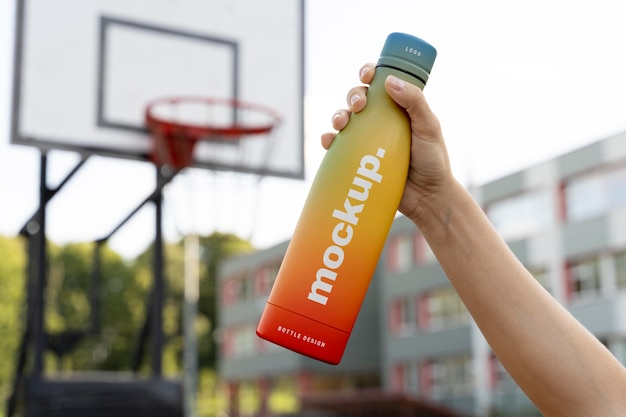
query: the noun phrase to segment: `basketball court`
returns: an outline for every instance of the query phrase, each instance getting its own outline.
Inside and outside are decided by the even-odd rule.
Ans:
[[[132,380],[119,385],[128,401],[112,412],[148,410],[154,415],[182,416],[181,386],[163,382],[161,365],[163,342],[162,313],[164,297],[163,256],[163,206],[194,207],[194,195],[199,188],[182,184],[184,196],[167,190],[177,183],[192,181],[180,173],[191,172],[223,173],[250,193],[258,192],[259,180],[266,177],[304,179],[304,0],[17,0],[16,10],[11,132],[11,144],[31,146],[41,151],[39,207],[21,231],[29,240],[29,262],[34,265],[46,263],[46,234],[54,220],[54,200],[69,199],[72,203],[71,223],[80,223],[97,245],[109,240],[146,206],[152,207],[154,220],[154,279],[150,307],[145,326],[150,332],[152,381],[148,383]],[[18,375],[25,378],[27,415],[52,415],[45,405],[59,397],[58,389],[64,389],[64,405],[78,406],[68,389],[87,399],[107,381],[98,377],[62,387],[54,380],[43,381],[46,328],[44,320],[45,269],[29,268],[28,326],[19,357],[32,357],[32,370],[18,364]],[[75,165],[51,182],[48,155],[71,154]],[[133,403],[133,391],[142,396],[156,395],[161,399],[151,404]],[[181,228],[181,234],[196,233],[194,221]],[[231,200],[232,207],[247,203],[245,197]],[[129,203],[122,211],[113,201]],[[109,397],[101,397],[94,404],[106,404]],[[231,190],[233,195],[243,194],[243,188]],[[216,185],[205,190],[208,194],[220,188]],[[98,186],[84,188],[96,178]],[[243,219],[254,229],[254,219]],[[215,198],[215,206],[227,204]],[[95,207],[102,214],[94,219]],[[110,397],[122,398],[113,390]]]

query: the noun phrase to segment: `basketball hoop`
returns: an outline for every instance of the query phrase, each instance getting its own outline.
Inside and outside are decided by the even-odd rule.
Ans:
[[[199,97],[170,97],[154,100],[146,106],[145,118],[146,126],[152,135],[153,141],[150,156],[151,161],[160,167],[165,166],[178,170],[192,165],[194,160],[193,153],[199,140],[223,144],[227,146],[236,146],[245,138],[260,138],[272,132],[281,122],[280,116],[269,108],[232,99],[226,99]]]

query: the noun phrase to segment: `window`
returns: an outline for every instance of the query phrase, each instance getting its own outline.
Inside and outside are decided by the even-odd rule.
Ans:
[[[626,253],[622,252],[614,256],[614,263],[615,271],[616,285],[618,289],[626,289]]]
[[[411,367],[410,363],[405,362],[401,362],[395,364],[392,368],[392,390],[396,392],[407,392],[411,390]]]
[[[257,344],[256,329],[254,325],[243,325],[232,329],[232,357],[237,358],[253,355],[255,353]]]
[[[418,321],[420,328],[425,328],[434,329],[451,327],[469,323],[469,313],[452,287],[447,286],[435,289],[421,295],[418,300]]]
[[[604,211],[607,206],[607,202],[605,198],[604,183],[603,177],[599,175],[593,175],[571,181],[566,187],[566,194],[567,216],[569,220],[574,221],[582,220],[598,214]]]
[[[607,190],[609,206],[611,208],[621,207],[626,205],[626,167],[622,167],[611,172],[607,177]]]
[[[472,361],[470,355],[464,354],[464,355],[436,358],[427,362],[422,363],[419,370],[420,374],[420,390],[425,394],[435,398],[439,398],[445,396],[451,396],[470,393],[473,389],[474,377],[472,366]]]
[[[422,235],[419,231],[408,232],[398,233],[389,238],[387,246],[387,267],[390,272],[395,273],[404,273],[408,271],[415,265],[427,265],[436,262],[435,256]]]
[[[577,263],[570,264],[567,270],[567,275],[569,283],[570,296],[571,296],[575,299],[594,297],[600,294],[601,286],[601,279],[598,259],[593,259]]]
[[[257,269],[255,277],[255,285],[254,292],[256,297],[266,297],[268,296],[278,273],[279,267],[279,263],[272,263]]]
[[[236,278],[227,278],[223,283],[221,287],[221,298],[223,306],[227,307],[235,303],[235,288]]]
[[[414,257],[417,264],[422,265],[426,265],[431,264],[437,262],[436,258],[430,247],[421,233],[414,233]]]
[[[420,393],[424,396],[432,396],[433,381],[432,368],[433,370],[432,361],[423,361],[418,364],[418,371],[419,389]]]
[[[244,302],[251,298],[252,290],[252,278],[250,273],[246,272],[246,273],[241,275],[235,282],[235,295],[236,299],[240,302]]]
[[[420,329],[427,329],[431,327],[431,315],[432,317],[430,302],[429,303],[430,294],[426,293],[419,296],[416,303],[416,310],[417,315],[416,320],[417,324]]]
[[[407,336],[413,328],[411,309],[411,306],[409,300],[405,298],[397,298],[399,299],[392,300],[390,304],[390,323],[391,333],[395,336]]]
[[[232,358],[234,354],[234,333],[232,329],[222,329],[220,333],[221,335],[221,353],[224,358]]]
[[[411,268],[413,261],[413,246],[410,233],[401,233],[395,235],[390,238],[388,250],[388,268],[391,272],[398,273],[402,273],[407,271]]]
[[[609,171],[595,172],[572,180],[565,186],[566,211],[569,221],[580,221],[595,216],[612,209],[626,205],[626,167],[622,167]]]
[[[505,239],[510,240],[523,238],[544,229],[553,222],[554,215],[554,209],[551,202],[550,195],[547,190],[535,190],[504,199],[490,204],[487,210],[487,214],[490,220],[501,236]]]
[[[226,307],[239,303],[248,301],[258,289],[258,277],[247,271],[245,272],[239,273],[230,277],[223,282],[221,289],[221,294],[222,304]]]

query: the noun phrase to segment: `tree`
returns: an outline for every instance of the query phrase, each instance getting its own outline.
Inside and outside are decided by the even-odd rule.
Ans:
[[[0,404],[4,404],[13,387],[13,381],[15,370],[15,361],[13,360],[16,356],[25,321],[25,270],[26,260],[25,249],[21,240],[17,238],[0,237],[0,279],[0,354],[3,359],[0,363]],[[0,411],[1,416],[3,411]]]
[[[49,243],[49,269],[46,296],[46,329],[49,333],[58,334],[62,332],[84,333],[77,348],[66,356],[61,367],[66,370],[83,370],[87,369],[110,370],[129,370],[131,366],[131,354],[135,346],[138,330],[142,325],[145,314],[147,286],[146,278],[136,274],[133,266],[105,245],[100,248],[101,273],[98,291],[100,299],[99,322],[91,321],[96,317],[90,294],[93,285],[94,257],[96,246],[92,243],[74,243],[59,247]]]
[[[217,277],[220,261],[233,254],[252,251],[253,247],[250,242],[231,234],[216,233],[200,238],[200,291],[198,305],[197,331],[199,355],[199,363],[201,367],[215,369],[217,358],[217,347],[213,333],[217,327],[218,317],[217,303],[218,287]],[[182,322],[184,279],[184,239],[175,244],[165,246],[165,270],[167,298],[165,302],[164,319],[164,330],[167,343],[164,354],[164,369],[180,371],[182,364],[182,351],[183,347]],[[135,264],[135,274],[151,276],[152,272],[152,247],[139,256]]]
[[[93,321],[95,314],[91,292],[93,281],[95,243],[74,243],[61,246],[48,242],[48,271],[45,298],[45,330],[48,335],[48,343],[56,349],[56,359],[50,351],[46,355],[46,369],[53,368],[66,371],[95,370],[130,370],[142,327],[146,321],[149,298],[153,283],[153,247],[149,248],[134,261],[127,261],[103,244],[99,250],[101,270],[99,286],[100,308],[99,321]],[[253,250],[250,243],[231,234],[214,233],[200,238],[200,293],[197,325],[200,367],[215,370],[218,352],[214,335],[218,320],[217,299],[219,261],[230,255]],[[26,302],[25,293],[26,254],[23,238],[0,238],[0,289],[0,351],[5,358],[16,358],[19,342],[25,326]],[[176,375],[181,373],[183,344],[182,321],[184,278],[184,250],[182,242],[165,245],[166,298],[163,312],[165,344],[163,355],[163,373]],[[5,399],[12,388],[15,361],[7,360],[0,363],[0,399]]]
[[[214,370],[218,359],[217,355],[218,349],[214,335],[218,321],[218,308],[219,286],[218,277],[220,262],[227,257],[240,253],[251,252],[253,248],[249,241],[243,240],[232,234],[215,233],[209,236],[200,239],[201,251],[201,264],[205,269],[201,269],[199,307],[199,316],[207,320],[206,334],[198,335],[199,341],[199,363]]]

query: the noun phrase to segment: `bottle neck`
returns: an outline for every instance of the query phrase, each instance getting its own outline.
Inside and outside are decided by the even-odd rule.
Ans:
[[[412,77],[418,80],[422,85],[426,85],[426,80],[419,76],[403,69],[392,65],[384,64],[379,64],[378,63],[377,68],[388,68],[394,70],[399,71]]]

